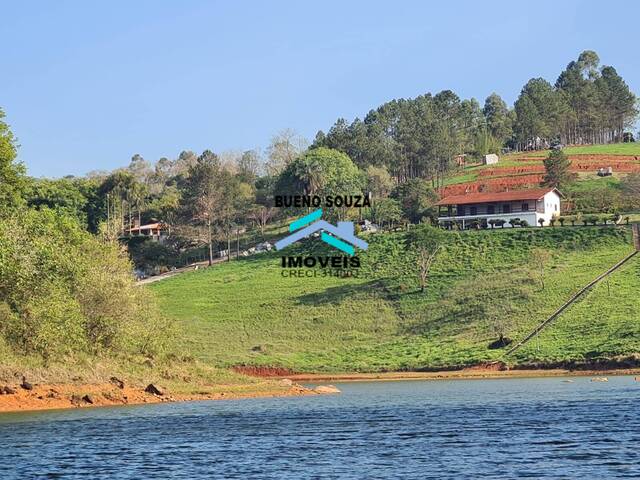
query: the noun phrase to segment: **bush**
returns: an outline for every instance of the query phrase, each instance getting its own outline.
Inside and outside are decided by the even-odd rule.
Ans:
[[[514,219],[510,219],[508,223],[514,228],[520,225],[521,220],[518,218],[512,218]]]
[[[583,216],[581,212],[578,212],[572,219],[572,225],[575,225],[576,222],[583,222]]]
[[[126,253],[118,244],[105,242],[83,230],[75,219],[62,216],[46,209],[41,211],[25,211],[10,218],[0,220],[0,333],[10,346],[21,353],[36,353],[45,358],[57,357],[78,352],[128,352],[152,355],[164,347],[157,339],[167,338],[166,324],[144,289],[136,287],[131,264]]]
[[[565,226],[565,224],[569,223],[573,226],[575,226],[576,221],[576,217],[573,215],[567,215],[565,216],[560,216],[559,215],[558,220],[561,226]]]
[[[520,226],[524,228],[526,228],[530,226],[528,222],[529,221],[523,220],[520,221]]]
[[[539,221],[538,222],[541,228],[542,227],[544,226],[544,220],[545,219],[541,218],[537,220]]]
[[[599,219],[599,217],[595,215],[590,215],[592,216],[584,217],[586,218],[582,221],[586,222],[585,225],[588,223],[590,223],[594,226],[596,225]]]

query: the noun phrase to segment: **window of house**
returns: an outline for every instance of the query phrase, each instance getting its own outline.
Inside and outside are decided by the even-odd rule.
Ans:
[[[471,206],[470,209],[470,215],[477,215],[477,207],[475,206]]]
[[[527,203],[522,203],[522,211],[525,212],[529,211],[529,204]]]
[[[495,214],[495,206],[493,205],[488,205],[487,208],[487,214]]]
[[[458,216],[464,216],[465,214],[465,207],[463,206],[458,206],[457,208],[458,212]]]
[[[502,212],[505,213],[510,213],[511,211],[510,204],[504,204],[502,208]]]

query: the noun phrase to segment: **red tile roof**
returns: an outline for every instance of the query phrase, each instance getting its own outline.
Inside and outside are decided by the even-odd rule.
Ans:
[[[161,229],[163,224],[159,223],[151,223],[153,224],[149,224],[143,225],[139,227],[133,227],[128,230],[130,231],[135,231],[149,229]]]
[[[555,191],[560,195],[562,194],[554,188],[541,188],[539,189],[531,189],[493,193],[472,193],[461,195],[455,195],[444,198],[435,204],[438,205],[458,205],[482,203],[515,201],[528,200],[538,200],[551,191]]]

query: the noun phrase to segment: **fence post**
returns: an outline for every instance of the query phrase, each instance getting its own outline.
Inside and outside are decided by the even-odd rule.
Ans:
[[[633,236],[633,240],[636,251],[640,251],[640,224],[636,223],[632,225]]]

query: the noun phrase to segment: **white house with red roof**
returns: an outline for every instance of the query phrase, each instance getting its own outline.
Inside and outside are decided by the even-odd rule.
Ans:
[[[540,226],[541,218],[544,225],[548,225],[551,219],[560,215],[561,201],[563,195],[555,188],[532,189],[492,193],[487,192],[475,193],[445,197],[437,203],[439,223],[444,225],[456,223],[465,228],[477,221],[481,223],[488,223],[493,219],[506,221],[505,226],[510,226],[509,221],[516,218],[525,221],[531,226]]]
[[[129,235],[136,236],[145,236],[155,241],[160,241],[166,236],[166,232],[162,223],[157,222],[157,223],[146,224],[144,225],[131,227],[127,232]]]

